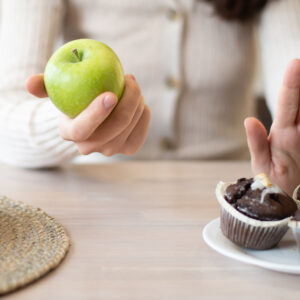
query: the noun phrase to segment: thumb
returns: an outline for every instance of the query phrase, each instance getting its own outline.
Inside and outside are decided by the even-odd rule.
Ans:
[[[87,140],[109,115],[117,104],[118,100],[117,96],[110,92],[105,92],[97,97],[89,104],[87,108],[83,110],[80,114],[73,119],[71,119],[64,115],[60,122],[60,127],[59,125],[61,136],[66,140],[71,140],[75,142],[81,142]]]
[[[27,91],[37,97],[42,98],[47,97],[47,94],[44,83],[44,78],[43,74],[36,74],[29,77],[26,82],[26,87]]]
[[[267,131],[262,123],[257,119],[252,117],[245,119],[244,124],[246,131],[248,145],[251,157],[252,171],[253,169],[254,174],[262,173],[263,172],[268,174],[270,167],[270,151]]]

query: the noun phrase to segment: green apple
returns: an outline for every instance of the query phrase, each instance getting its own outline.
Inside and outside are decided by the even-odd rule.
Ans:
[[[119,59],[113,50],[105,44],[96,40],[86,39],[79,39],[67,43],[60,48],[52,55],[47,64],[44,73],[44,79],[45,87],[49,97],[57,108],[65,114],[72,118],[76,117],[84,109],[100,94],[107,91],[113,92],[120,99],[124,89],[124,74],[122,66]]]

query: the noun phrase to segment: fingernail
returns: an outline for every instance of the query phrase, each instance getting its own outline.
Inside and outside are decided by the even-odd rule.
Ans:
[[[103,103],[106,108],[111,108],[116,105],[117,101],[117,97],[112,95],[108,95],[106,96],[105,97]]]
[[[129,74],[130,78],[134,80],[135,81],[136,81],[135,76],[131,74],[130,75]]]

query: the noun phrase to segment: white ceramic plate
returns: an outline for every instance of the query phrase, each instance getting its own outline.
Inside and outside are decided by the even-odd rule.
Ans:
[[[205,241],[211,248],[224,255],[242,262],[255,265],[264,268],[276,271],[294,274],[300,274],[300,252],[299,252],[290,229],[279,244],[275,248],[267,250],[251,250],[240,247],[233,243],[222,234],[220,227],[220,219],[218,218],[208,223],[203,230],[203,237]]]

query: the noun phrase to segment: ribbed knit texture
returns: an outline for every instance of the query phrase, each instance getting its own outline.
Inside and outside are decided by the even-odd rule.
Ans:
[[[18,0],[14,1],[5,0],[1,2],[0,71],[0,138],[1,142],[0,153],[1,160],[13,165],[36,168],[57,165],[66,161],[77,154],[77,147],[72,143],[64,141],[60,138],[58,130],[58,113],[48,99],[37,99],[25,92],[25,81],[30,75],[43,72],[46,63],[53,50],[54,44],[60,30],[64,14],[64,8],[61,1]]]
[[[101,40],[111,46],[121,59],[126,73],[133,73],[141,86],[145,99],[153,111],[149,135],[145,144],[133,158],[154,159],[158,158],[185,159],[243,158],[248,155],[242,119],[253,113],[253,81],[257,56],[255,52],[255,31],[258,27],[262,63],[267,99],[272,111],[276,108],[277,95],[285,68],[289,60],[300,55],[300,4],[298,0],[272,1],[263,12],[261,22],[246,24],[235,22],[226,22],[217,17],[209,3],[193,0],[159,0],[155,1],[109,0],[46,0],[1,0],[0,69],[0,159],[6,163],[26,167],[40,167],[58,165],[78,155],[76,144],[61,140],[57,127],[59,113],[48,99],[36,99],[25,91],[25,80],[32,74],[43,72],[46,62],[59,42],[83,37]]]
[[[276,101],[282,81],[283,75],[289,61],[294,58],[300,58],[300,1],[293,0],[279,1],[275,1],[269,5],[262,17],[259,29],[260,36],[261,59],[264,82],[266,97],[269,107],[273,115],[274,115],[276,108]]]

